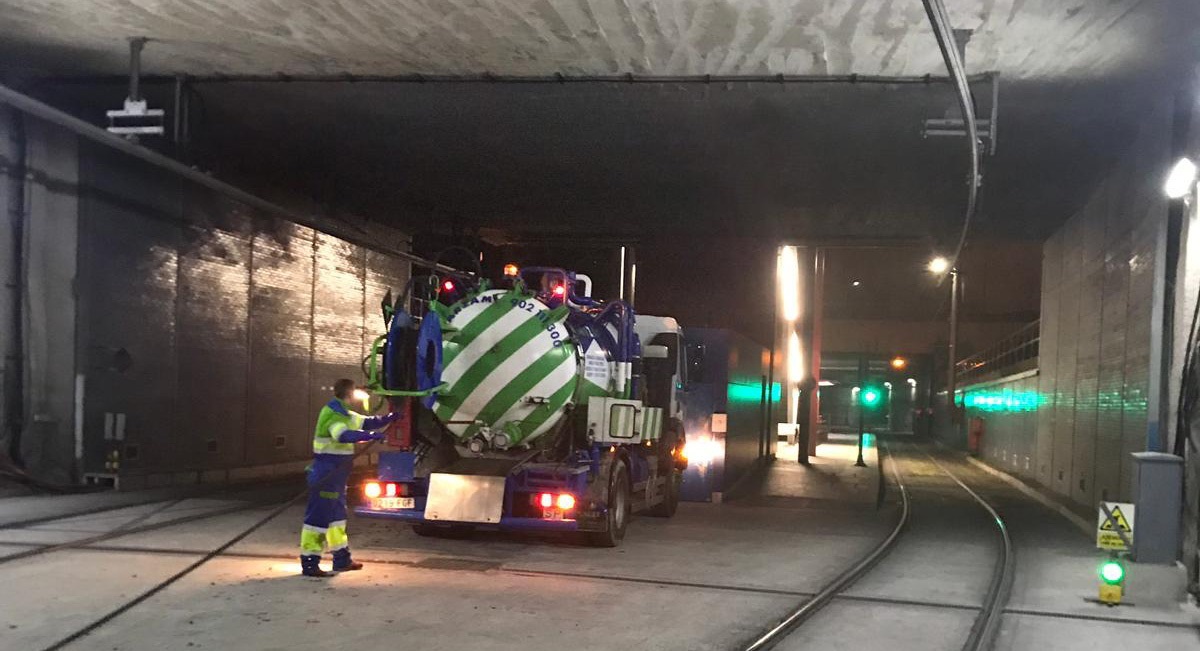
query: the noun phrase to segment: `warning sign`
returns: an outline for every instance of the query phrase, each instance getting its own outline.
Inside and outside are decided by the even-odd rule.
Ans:
[[[1135,506],[1129,503],[1102,502],[1098,511],[1097,530],[1097,548],[1118,551],[1129,551],[1133,541],[1135,520]]]

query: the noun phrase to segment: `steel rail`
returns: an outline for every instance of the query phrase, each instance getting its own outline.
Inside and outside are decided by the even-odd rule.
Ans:
[[[143,506],[170,502],[182,499],[236,499],[239,491],[277,488],[290,480],[276,478],[241,485],[217,484],[210,484],[187,488],[174,496],[163,496],[83,509],[59,514],[51,514],[0,523],[0,530],[25,528],[59,520],[65,520]],[[79,495],[102,494],[102,490],[91,493],[79,493]]]
[[[1012,542],[1006,523],[993,506],[926,451],[926,456],[941,470],[988,512],[996,526],[1001,539],[1001,553],[994,566],[992,578],[981,609],[977,615],[967,639],[962,647],[963,651],[984,651],[992,647],[1002,615],[1007,604],[1014,573],[1014,554]]]
[[[166,521],[126,528],[119,527],[107,532],[67,542],[40,546],[6,556],[0,557],[0,565],[52,552],[84,547],[100,542],[129,535],[151,531],[177,525],[263,507],[261,503],[249,502],[182,517]]]
[[[314,488],[322,485],[340,469],[342,463],[352,468],[355,460],[367,453],[374,447],[377,441],[373,440],[344,460],[324,475],[309,482],[305,489],[276,506],[271,512],[189,565],[128,601],[118,606],[104,615],[47,647],[42,651],[57,651],[88,635],[162,591],[213,559],[223,554],[232,547],[243,540],[307,496]],[[136,532],[136,530],[125,530],[122,535]],[[253,504],[249,506],[261,506]]]
[[[907,489],[895,464],[891,464],[892,473],[897,483],[901,497],[902,510],[895,527],[884,540],[856,563],[842,572],[810,598],[801,604],[784,618],[744,647],[744,651],[763,651],[773,648],[795,629],[830,602],[839,594],[879,562],[894,546],[908,522],[910,513],[910,501]],[[890,450],[885,443],[881,441],[882,449],[890,456]]]
[[[0,530],[25,528],[59,520],[67,520],[80,517],[132,508],[154,504],[170,502],[176,498],[159,498],[131,502],[126,504],[112,505],[85,510],[69,512],[63,514],[39,516],[22,520],[0,523]]]

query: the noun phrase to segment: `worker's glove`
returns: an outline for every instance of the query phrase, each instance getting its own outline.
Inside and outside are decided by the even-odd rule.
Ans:
[[[362,428],[366,430],[374,430],[382,428],[393,422],[401,417],[401,413],[390,413],[384,415],[365,417]]]
[[[344,430],[338,437],[338,442],[343,443],[356,443],[377,440],[381,440],[385,436],[381,433],[358,430]]]

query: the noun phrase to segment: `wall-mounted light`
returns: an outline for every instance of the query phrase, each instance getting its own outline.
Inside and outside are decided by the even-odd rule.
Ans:
[[[784,319],[789,322],[795,322],[799,317],[800,310],[799,297],[799,265],[797,248],[793,246],[782,246],[780,250],[779,260],[777,265],[778,283]]]
[[[1169,199],[1180,199],[1190,194],[1197,178],[1198,169],[1195,163],[1188,158],[1184,157],[1179,160],[1171,170],[1164,186],[1164,192]]]
[[[927,267],[929,271],[935,274],[942,274],[949,270],[950,266],[950,261],[946,258],[942,256],[937,256],[929,261]]]

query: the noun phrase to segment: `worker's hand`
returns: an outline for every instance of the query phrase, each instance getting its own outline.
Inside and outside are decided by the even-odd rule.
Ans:
[[[385,423],[389,424],[401,418],[402,414],[398,412],[392,412],[387,414],[382,417]]]
[[[401,417],[401,413],[389,413],[381,415],[365,417],[363,420],[362,428],[366,430],[375,430],[383,428]]]
[[[386,434],[381,431],[374,431],[368,433],[367,439],[373,441],[381,441],[386,439]]]

